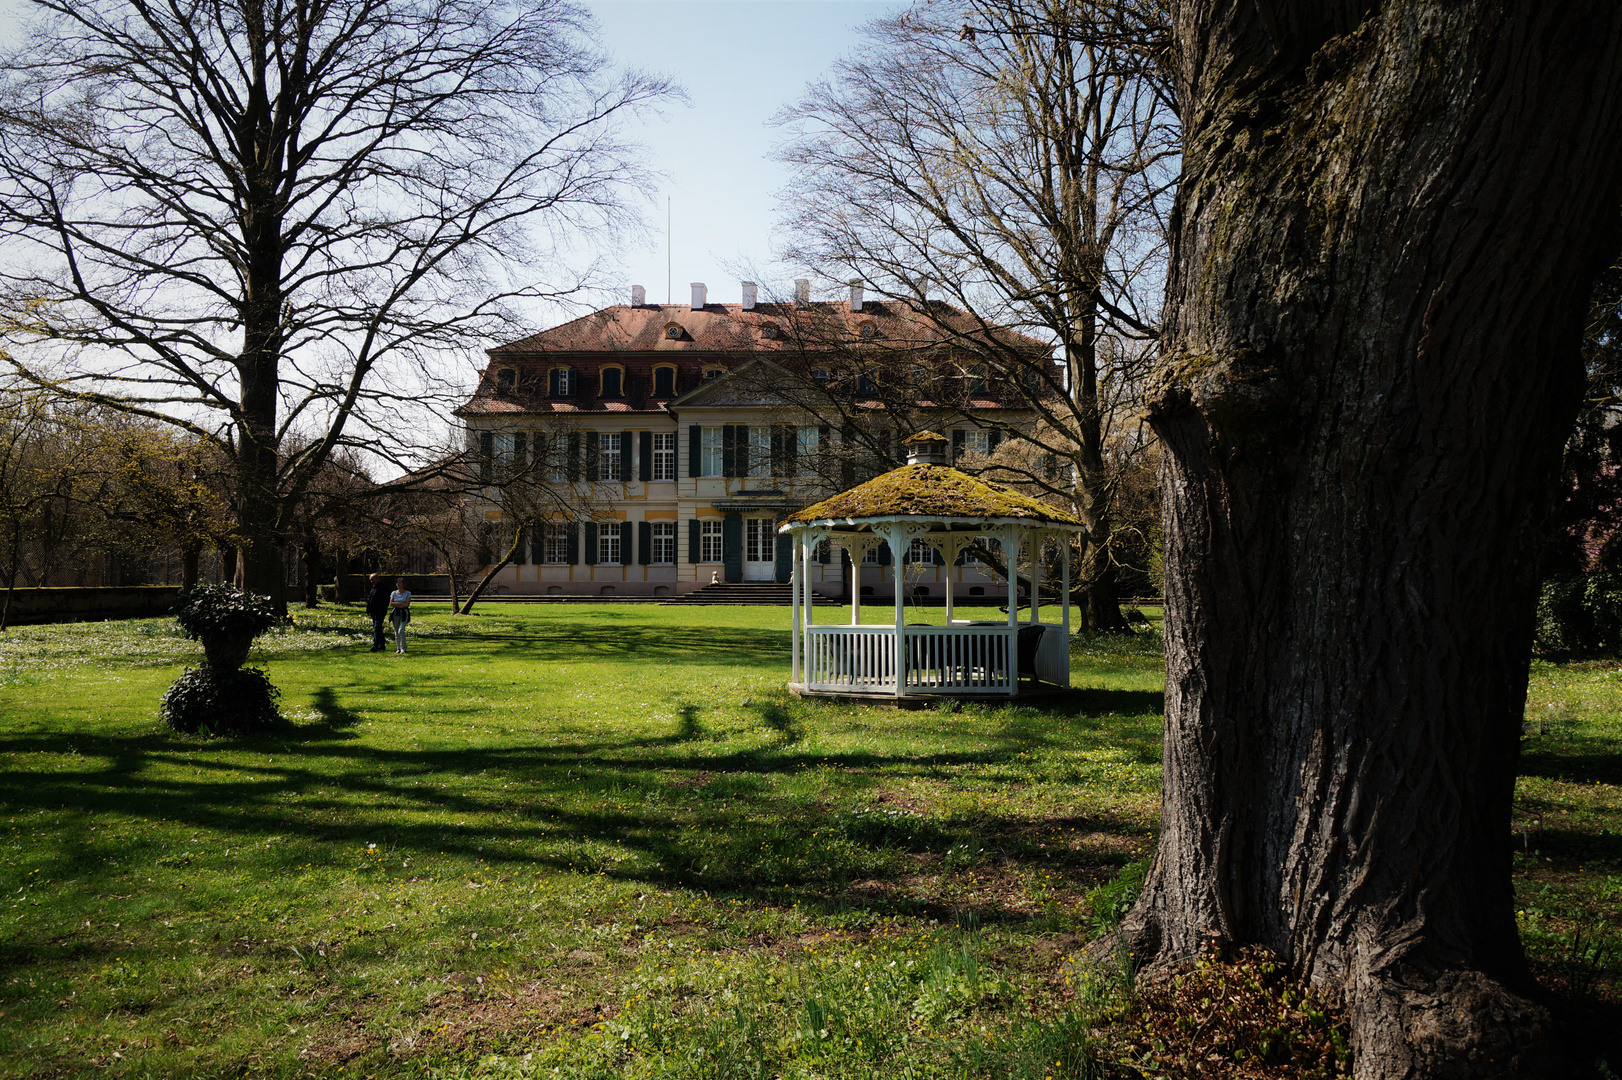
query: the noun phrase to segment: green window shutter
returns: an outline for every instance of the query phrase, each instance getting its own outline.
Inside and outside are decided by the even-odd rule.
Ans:
[[[611,479],[627,482],[631,481],[634,475],[633,456],[636,444],[633,432],[625,431],[621,433],[620,475]],[[651,472],[651,457],[649,469]]]
[[[480,479],[482,483],[487,484],[491,483],[493,478],[493,459],[494,455],[493,432],[481,432],[479,438],[479,461]]]
[[[955,465],[962,457],[966,441],[966,433],[964,429],[956,428],[951,430],[952,444],[952,461]]]
[[[643,521],[638,524],[638,554],[637,563],[644,565],[651,564],[652,533],[651,522]]]
[[[566,467],[566,477],[571,482],[578,481],[581,477],[581,433],[577,431],[569,431],[568,436]]]
[[[994,452],[1002,439],[1002,433],[997,430],[992,430],[988,432],[988,452]]]
[[[531,553],[530,563],[537,565],[544,563],[545,557],[544,541],[547,523],[541,522],[532,523],[529,538]]]
[[[653,469],[653,433],[649,431],[644,431],[639,434],[640,442],[639,464],[640,472],[640,480],[646,482],[651,481]]]
[[[781,425],[781,470],[773,469],[779,475],[790,477],[798,476],[798,435],[796,425]]]
[[[513,471],[520,473],[527,471],[528,464],[527,441],[526,432],[516,432],[514,438]]]
[[[634,555],[632,547],[634,540],[634,523],[625,520],[619,524],[621,547],[621,564],[630,565],[634,560]]]
[[[697,425],[690,425],[688,445],[689,453],[689,478],[697,478],[701,473],[702,443],[702,428]]]
[[[831,565],[833,545],[828,542],[824,542],[820,547],[820,555],[817,556],[818,561],[823,565]]]
[[[595,565],[598,560],[598,523],[588,521],[585,525],[585,544],[586,548],[584,562],[588,565]]]
[[[594,431],[584,432],[586,446],[585,479],[589,482],[595,482],[599,480],[600,448],[601,444],[600,433]]]
[[[568,529],[567,544],[567,560],[570,565],[578,565],[580,560],[579,528],[571,521],[566,524]]]
[[[722,430],[722,476],[727,477],[733,477],[741,474],[736,468],[736,428],[732,425],[723,425]]]
[[[879,565],[890,565],[893,560],[892,552],[887,541],[881,541],[878,550],[877,556]]]
[[[784,435],[783,425],[773,423],[770,427],[770,451],[771,472],[773,477],[791,475],[782,468],[785,463]]]
[[[723,579],[730,584],[743,581],[743,528],[741,515],[736,512],[727,512],[723,520]]]
[[[688,562],[695,564],[700,562],[701,550],[701,526],[698,518],[689,519],[688,538]]]
[[[489,522],[479,524],[477,531],[477,548],[475,554],[476,561],[481,566],[488,566],[493,560],[493,554],[490,547],[491,537],[491,528]]]
[[[525,524],[519,524],[518,528],[522,530],[524,534],[517,545],[513,561],[515,564],[522,565],[528,561],[529,549],[529,543],[534,531],[532,526]]]
[[[750,430],[748,426],[738,424],[735,428],[735,448],[734,475],[738,477],[748,477],[751,468],[749,434]]]
[[[793,541],[791,535],[779,533],[776,537],[775,581],[780,584],[787,584],[790,580],[790,575],[793,569]]]
[[[1047,480],[1052,481],[1057,478],[1059,469],[1057,454],[1049,453],[1044,456],[1044,468]]]

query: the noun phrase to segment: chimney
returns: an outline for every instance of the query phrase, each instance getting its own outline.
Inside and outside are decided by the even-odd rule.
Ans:
[[[946,465],[949,442],[945,437],[930,431],[922,431],[903,441],[907,451],[907,461],[909,465],[921,464]]]
[[[742,290],[742,296],[741,309],[746,310],[754,310],[757,300],[757,283],[750,281],[741,282]]]
[[[691,290],[691,309],[697,311],[703,309],[707,302],[707,290],[705,284],[701,282],[695,282],[690,284]]]
[[[850,283],[850,312],[855,313],[862,311],[864,300],[864,291],[859,279],[853,279]]]
[[[645,290],[643,286],[639,285],[633,285],[631,289],[631,305],[636,307],[645,306]]]
[[[810,299],[810,283],[809,279],[800,278],[802,279],[795,279],[795,302],[797,306],[805,306],[809,305]]]

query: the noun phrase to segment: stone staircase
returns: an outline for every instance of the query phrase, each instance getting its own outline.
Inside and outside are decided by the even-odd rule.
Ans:
[[[729,583],[722,582],[709,584],[679,597],[667,598],[662,602],[669,604],[726,605],[762,605],[787,606],[792,603],[792,585],[769,582],[751,582]],[[837,606],[839,602],[814,593],[814,605],[819,606]]]

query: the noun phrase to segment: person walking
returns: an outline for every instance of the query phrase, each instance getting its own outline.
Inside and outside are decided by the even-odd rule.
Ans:
[[[396,578],[396,587],[389,597],[389,615],[394,631],[396,642],[396,654],[404,654],[406,650],[405,629],[410,620],[410,605],[412,594],[406,589],[404,578]]]
[[[390,608],[388,587],[384,583],[379,574],[374,572],[370,574],[367,598],[367,612],[373,622],[373,641],[370,652],[384,651],[385,643],[384,621],[388,616]]]

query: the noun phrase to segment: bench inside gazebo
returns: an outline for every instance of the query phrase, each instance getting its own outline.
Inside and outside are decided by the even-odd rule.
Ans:
[[[1084,528],[1075,517],[1031,497],[945,466],[946,438],[926,431],[907,440],[909,464],[791,515],[779,529],[791,536],[793,547],[793,666],[789,689],[800,695],[904,698],[1012,696],[1035,689],[1069,686],[1069,537]],[[946,589],[946,625],[907,625],[902,556],[917,539],[937,549],[954,576],[959,554],[978,541],[996,541],[1008,568],[1006,619],[954,619],[953,582]],[[855,567],[879,543],[889,543],[895,577],[894,620],[892,625],[861,625],[860,589],[853,589],[851,624],[817,624],[808,584],[816,549],[824,540],[844,548]],[[1051,536],[1060,539],[1062,618],[1058,624],[1042,624],[1039,613],[1043,546]],[[1029,561],[1032,588],[1029,621],[1019,621],[1018,568],[1022,555]]]

